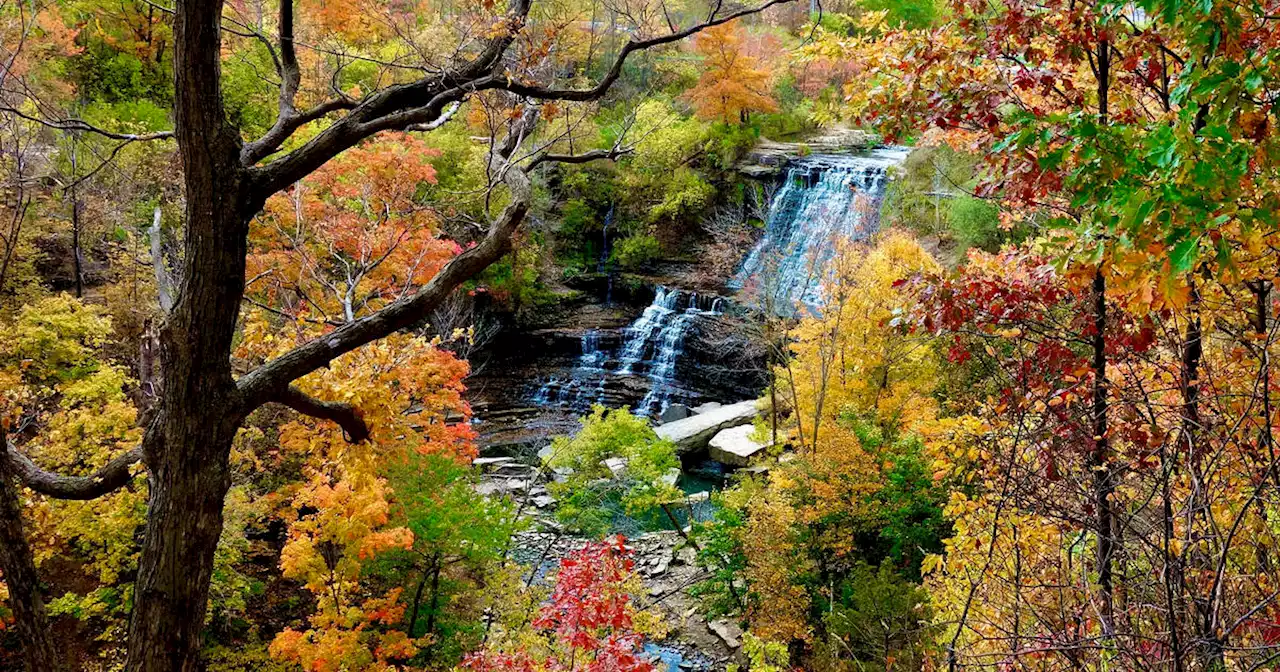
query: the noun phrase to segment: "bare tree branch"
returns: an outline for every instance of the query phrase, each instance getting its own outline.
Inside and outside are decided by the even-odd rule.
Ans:
[[[460,254],[443,267],[429,282],[415,293],[367,316],[347,323],[324,336],[302,345],[240,378],[237,385],[250,409],[278,398],[294,380],[325,365],[340,355],[412,325],[437,307],[459,286],[508,252],[512,236],[527,215],[532,195],[532,187],[526,172],[506,162],[520,137],[536,120],[536,108],[531,106],[513,131],[493,150],[503,164],[504,181],[511,193],[511,200],[484,238],[476,245]]]
[[[164,314],[168,314],[172,310],[174,303],[174,284],[164,260],[161,229],[162,209],[158,203],[154,209],[152,225],[149,230],[150,243],[153,269],[156,284],[158,301]]]
[[[612,160],[633,153],[635,147],[615,147],[608,149],[598,149],[576,154],[541,154],[533,158],[528,167],[531,168],[540,164],[549,162],[571,164],[579,164],[599,160]]]
[[[123,487],[134,477],[132,466],[140,461],[142,454],[141,448],[135,448],[116,457],[92,475],[80,477],[67,476],[44,470],[15,448],[5,436],[5,455],[9,469],[26,486],[36,492],[59,499],[82,500],[94,499]]]
[[[107,138],[129,142],[169,139],[174,137],[174,131],[161,131],[152,133],[140,134],[117,133],[100,128],[82,120],[73,118],[53,121],[28,114],[14,107],[2,106],[0,112],[4,112],[55,130],[66,131],[80,131],[93,133]]]
[[[370,431],[359,409],[349,404],[338,402],[329,402],[316,399],[306,394],[295,386],[289,385],[274,401],[283,404],[304,415],[334,422],[343,429],[346,439],[352,443],[360,443],[369,438]]]
[[[622,48],[606,75],[594,87],[586,89],[562,89],[525,84],[494,75],[498,81],[487,82],[485,88],[495,88],[531,98],[548,100],[589,101],[601,98],[622,73],[626,60],[632,53],[680,41],[711,27],[724,24],[739,18],[759,13],[773,6],[787,3],[793,0],[769,0],[763,4],[718,16],[720,5],[716,4],[705,21],[680,31],[642,40],[630,39]]]
[[[793,0],[767,0],[759,5],[721,15],[720,2],[715,5],[706,20],[686,29],[647,39],[631,39],[625,44],[600,82],[589,89],[561,89],[517,82],[502,69],[503,57],[529,15],[533,0],[512,0],[503,33],[490,39],[484,50],[472,60],[444,73],[385,88],[358,102],[352,100],[350,112],[297,149],[265,165],[252,168],[251,174],[262,200],[298,181],[341,152],[378,133],[390,130],[428,130],[443,124],[460,103],[474,93],[487,90],[502,90],[524,97],[547,100],[590,101],[602,98],[621,75],[627,58],[635,52],[677,42],[706,29],[757,13]],[[245,158],[266,156],[261,147],[278,147],[296,127],[280,129],[278,139],[271,132],[246,147]]]

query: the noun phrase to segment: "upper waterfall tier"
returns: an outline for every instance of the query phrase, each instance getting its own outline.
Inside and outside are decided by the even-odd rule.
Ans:
[[[743,291],[755,303],[779,313],[790,314],[801,304],[817,305],[825,268],[839,239],[862,240],[874,233],[878,225],[880,203],[887,185],[889,168],[902,162],[909,151],[904,148],[883,148],[861,155],[815,155],[793,161],[788,165],[785,180],[771,201],[764,235],[747,257],[730,286]]]

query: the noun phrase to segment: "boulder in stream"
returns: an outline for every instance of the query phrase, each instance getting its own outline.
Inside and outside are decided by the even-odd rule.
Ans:
[[[659,418],[660,422],[664,424],[688,418],[692,413],[690,409],[683,404],[676,403],[672,403],[662,412]]]
[[[753,440],[750,436],[754,430],[754,426],[750,424],[745,424],[719,431],[709,442],[709,451],[711,459],[732,467],[748,467],[752,458],[763,452],[767,445],[763,443]]]
[[[655,430],[660,437],[673,442],[676,446],[677,453],[682,454],[694,453],[706,448],[713,437],[721,430],[751,422],[759,413],[755,399],[724,406],[693,416],[658,426]]]

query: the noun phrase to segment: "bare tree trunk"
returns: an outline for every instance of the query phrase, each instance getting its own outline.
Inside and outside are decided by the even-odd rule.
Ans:
[[[73,268],[76,298],[82,298],[84,291],[84,278],[81,227],[81,209],[78,194],[77,146],[78,136],[73,133],[72,137],[71,166],[71,185],[70,189],[71,205]]]
[[[249,218],[258,210],[239,158],[241,141],[222,113],[220,86],[220,36],[221,0],[181,0],[175,16],[175,118],[186,190],[183,268],[177,301],[160,331],[160,375],[164,396],[143,441],[144,460],[150,471],[150,499],[131,619],[126,669],[132,672],[193,672],[198,669],[198,654],[215,552],[221,532],[223,500],[229,486],[228,452],[244,413],[228,359],[244,287],[244,268]]]
[[[1114,556],[1114,517],[1111,499],[1114,490],[1113,469],[1109,462],[1108,419],[1108,389],[1105,327],[1106,321],[1106,283],[1101,266],[1095,270],[1093,282],[1093,308],[1092,367],[1094,371],[1093,396],[1091,413],[1094,448],[1089,454],[1088,465],[1093,475],[1093,506],[1095,510],[1094,531],[1097,538],[1095,565],[1101,602],[1101,619],[1104,636],[1110,638],[1114,636],[1114,589],[1112,572]]]
[[[1088,465],[1092,471],[1095,514],[1095,533],[1097,537],[1096,566],[1101,604],[1101,623],[1104,636],[1110,640],[1115,636],[1113,571],[1114,549],[1114,517],[1111,499],[1114,489],[1114,471],[1109,462],[1108,417],[1108,392],[1106,342],[1106,282],[1101,261],[1095,271],[1092,285],[1094,329],[1092,344],[1092,366],[1094,373],[1092,408],[1093,451],[1089,454]],[[1110,42],[1105,39],[1099,41],[1096,66],[1097,70],[1098,115],[1100,124],[1105,125],[1109,122],[1109,73],[1111,50]]]
[[[17,496],[17,487],[10,471],[7,459],[0,453],[0,570],[9,589],[8,603],[13,615],[15,628],[22,643],[23,658],[29,672],[51,672],[62,668],[53,643],[42,593],[40,589],[32,552],[23,529],[21,506]],[[0,427],[0,449],[7,446],[6,431]]]

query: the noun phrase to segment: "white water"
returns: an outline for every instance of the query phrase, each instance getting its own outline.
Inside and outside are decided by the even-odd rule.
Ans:
[[[888,179],[888,169],[904,160],[908,152],[906,148],[887,148],[874,151],[865,156],[814,156],[796,160],[790,164],[785,181],[771,202],[764,235],[747,257],[729,285],[743,292],[755,304],[782,314],[792,314],[801,305],[817,306],[825,267],[832,257],[837,240],[844,238],[862,240],[874,233],[878,224],[878,212]]]
[[[791,162],[786,179],[770,204],[765,233],[729,284],[755,305],[782,314],[794,314],[801,306],[818,307],[824,271],[834,252],[837,239],[863,240],[875,232],[890,167],[900,163],[909,152],[904,148],[886,148],[861,156],[811,156]],[[613,378],[645,377],[649,388],[634,410],[641,416],[657,416],[682,395],[676,371],[688,336],[700,318],[723,313],[725,299],[659,286],[652,302],[623,333],[624,339],[616,354],[617,364],[611,369],[605,368],[611,357],[599,348],[597,333],[593,330],[582,335],[581,354],[576,366],[566,378],[551,378],[531,397],[534,404],[585,411],[594,403],[604,403],[606,383]],[[607,251],[612,210],[606,220],[603,249]],[[599,269],[608,270],[603,251]]]
[[[585,331],[581,338],[581,353],[575,367],[567,378],[550,378],[531,397],[532,402],[541,406],[552,405],[561,406],[581,411],[588,410],[592,404],[603,402],[606,373],[603,367],[608,358],[606,353],[599,348],[599,334],[596,329]]]
[[[593,403],[603,403],[606,385],[611,377],[621,378],[642,376],[648,379],[648,392],[634,410],[637,414],[648,416],[659,414],[666,408],[677,393],[676,368],[682,354],[685,339],[699,317],[717,315],[724,310],[724,300],[660,286],[656,291],[654,300],[634,322],[624,330],[624,340],[617,354],[618,363],[611,371],[604,368],[611,356],[599,347],[599,335],[594,329],[584,332],[581,342],[581,353],[575,367],[568,376],[552,378],[543,383],[531,397],[529,401],[540,406],[557,406],[585,412]]]

